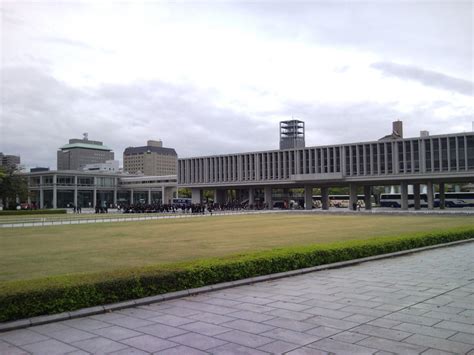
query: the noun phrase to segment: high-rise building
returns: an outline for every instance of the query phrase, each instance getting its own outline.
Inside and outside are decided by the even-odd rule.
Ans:
[[[123,161],[124,171],[131,173],[137,173],[141,172],[145,175],[154,176],[175,175],[177,172],[177,152],[172,148],[164,148],[162,141],[147,140],[147,146],[131,147],[126,148],[123,154]]]
[[[21,164],[20,163],[21,161],[20,156],[12,155],[7,155],[0,152],[0,166],[9,167],[16,167]]]
[[[305,147],[305,125],[303,121],[295,120],[291,120],[287,121],[280,121],[280,150],[284,149],[303,148]]]
[[[86,164],[104,163],[109,160],[114,160],[114,153],[111,149],[103,145],[103,142],[89,140],[87,133],[84,133],[83,139],[70,139],[69,143],[59,148],[57,155],[57,170],[81,170]]]

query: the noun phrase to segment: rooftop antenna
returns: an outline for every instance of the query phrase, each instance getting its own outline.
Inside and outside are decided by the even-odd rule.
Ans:
[[[82,139],[87,140],[88,140],[88,133],[86,132],[87,133],[83,133],[83,137],[85,137]]]

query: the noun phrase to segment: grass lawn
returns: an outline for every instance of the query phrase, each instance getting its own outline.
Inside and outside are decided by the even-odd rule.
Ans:
[[[409,233],[435,231],[461,226],[474,226],[474,218],[458,216],[437,216],[321,215],[269,214],[263,215],[223,216],[132,222],[56,226],[48,227],[0,229],[0,281],[27,279],[63,274],[87,272],[108,271],[123,268],[192,260],[202,258],[228,255],[295,245],[305,245],[383,236],[393,236]]]

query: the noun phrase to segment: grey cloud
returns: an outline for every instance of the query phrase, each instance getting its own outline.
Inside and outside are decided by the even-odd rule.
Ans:
[[[306,122],[306,145],[336,144],[377,139],[391,131],[391,120],[402,119],[405,123],[406,136],[416,136],[419,130],[427,129],[435,133],[456,132],[461,124],[469,128],[472,117],[451,117],[449,121],[444,121],[436,117],[434,110],[452,105],[446,102],[435,102],[407,115],[396,110],[397,102],[386,105],[370,102],[330,104],[295,102],[286,102],[283,110],[252,113],[254,117],[215,105],[212,100],[216,93],[211,90],[201,90],[189,85],[174,85],[157,80],[143,81],[120,85],[105,85],[85,91],[72,87],[33,67],[5,67],[0,75],[2,88],[0,126],[0,151],[21,155],[23,162],[29,166],[43,165],[56,168],[56,148],[66,143],[68,138],[79,137],[84,132],[88,132],[91,139],[96,139],[113,148],[117,159],[121,160],[123,150],[128,146],[144,145],[147,139],[162,138],[165,145],[176,149],[180,157],[274,149],[278,148],[278,120],[290,119],[292,115]],[[444,127],[442,132],[435,131],[440,127]]]
[[[474,83],[470,81],[457,78],[433,71],[420,68],[415,66],[405,65],[389,62],[378,62],[371,65],[372,68],[379,70],[388,75],[404,79],[413,80],[421,83],[426,86],[429,86],[459,93],[465,95],[474,96]]]

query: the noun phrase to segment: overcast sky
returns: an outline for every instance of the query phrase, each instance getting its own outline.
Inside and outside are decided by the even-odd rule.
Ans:
[[[397,119],[403,120],[405,137],[418,136],[421,129],[437,134],[471,131],[474,119],[473,20],[473,1],[297,1],[118,2],[16,1],[1,3],[0,152],[20,155],[24,165],[56,167],[56,150],[71,138],[79,138],[87,131],[90,139],[102,141],[113,150],[120,161],[125,147],[145,145],[147,139],[162,139],[165,146],[175,148],[180,157],[272,149],[278,148],[278,122],[292,117],[306,121],[306,146],[375,140],[391,132],[391,122]]]

